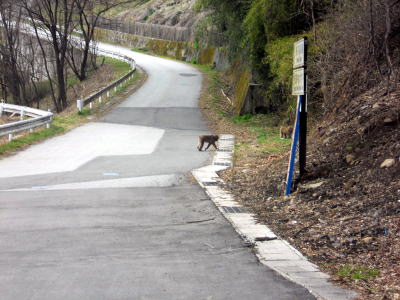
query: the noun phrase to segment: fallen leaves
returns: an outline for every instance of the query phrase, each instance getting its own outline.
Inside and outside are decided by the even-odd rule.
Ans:
[[[400,116],[400,85],[398,89],[385,97],[380,97],[377,105],[375,95],[380,94],[379,90],[373,90],[351,101],[348,106],[341,108],[340,115],[327,115],[310,135],[307,168],[308,172],[299,185],[297,191],[287,198],[283,196],[289,153],[284,151],[270,154],[257,151],[258,147],[245,147],[246,144],[255,144],[257,137],[251,134],[251,129],[242,124],[233,124],[226,119],[222,122],[212,122],[215,132],[229,132],[235,134],[237,148],[235,152],[234,168],[226,170],[220,174],[226,183],[226,188],[245,206],[256,214],[259,222],[266,224],[277,234],[294,245],[323,270],[331,274],[336,283],[361,292],[361,299],[400,299],[400,160],[400,135],[399,124],[387,126],[382,122],[389,113]],[[356,275],[352,276],[339,276],[339,271],[345,266],[357,266],[359,272],[374,270],[379,272],[373,276]],[[379,167],[385,159],[395,157],[395,164],[386,168]],[[206,110],[205,114],[208,120],[213,120],[213,110]]]

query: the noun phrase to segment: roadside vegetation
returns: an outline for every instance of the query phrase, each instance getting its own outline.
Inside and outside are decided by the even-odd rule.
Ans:
[[[198,43],[203,47],[210,44],[221,46],[230,54],[232,66],[239,60],[242,65],[250,66],[253,82],[258,84],[251,100],[263,102],[262,113],[238,115],[228,98],[221,92],[232,90],[229,71],[220,72],[202,67],[207,79],[200,106],[215,133],[235,133],[236,139],[234,167],[220,174],[226,183],[226,187],[242,204],[255,213],[259,222],[267,224],[279,235],[294,245],[324,271],[330,273],[334,282],[361,293],[361,299],[400,299],[400,270],[398,266],[400,259],[400,170],[400,83],[400,42],[399,27],[400,2],[395,0],[323,1],[226,1],[198,0],[197,9],[210,12],[201,25]],[[301,180],[297,177],[294,193],[289,197],[283,197],[291,142],[279,139],[279,126],[293,124],[296,99],[291,94],[293,42],[307,35],[310,48],[308,69],[309,83],[309,135],[307,173]]]
[[[290,146],[290,139],[280,139],[279,128],[280,117],[275,114],[263,114],[255,115],[247,114],[240,116],[234,115],[232,104],[222,92],[224,85],[222,74],[218,71],[207,66],[194,65],[202,71],[206,78],[206,81],[203,87],[202,96],[200,101],[200,105],[210,125],[215,132],[222,133],[231,133],[235,134],[237,141],[235,147],[235,157],[237,162],[242,157],[248,156],[249,152],[260,154],[273,154],[288,150]]]
[[[94,102],[92,110],[87,107],[80,112],[77,111],[76,104],[76,94],[86,97],[95,91],[105,86],[118,79],[130,71],[130,64],[114,59],[100,57],[101,65],[97,71],[91,72],[86,80],[82,83],[76,80],[74,85],[70,83],[68,93],[66,93],[72,97],[67,99],[68,106],[62,113],[56,114],[50,128],[39,128],[32,133],[26,132],[19,133],[11,142],[7,142],[5,136],[0,144],[0,157],[14,152],[28,146],[39,142],[56,135],[62,134],[70,130],[99,117],[138,87],[145,77],[140,69],[137,70],[131,80],[117,89],[116,91],[112,90],[109,98],[103,97],[102,103]]]
[[[67,98],[67,90],[72,76],[81,82],[85,80],[90,72],[98,69],[96,49],[93,45],[94,32],[100,17],[109,10],[132,0],[34,0],[1,0],[0,5],[0,96],[5,102],[20,105],[31,106],[38,105],[44,94],[50,94],[49,108],[59,113],[68,107]],[[80,39],[76,39],[76,31],[79,32]]]
[[[289,197],[283,197],[291,140],[279,138],[279,130],[282,117],[277,113],[238,116],[233,113],[231,104],[221,91],[224,86],[223,74],[208,67],[194,65],[203,71],[205,78],[200,105],[211,129],[216,133],[230,133],[235,135],[234,167],[219,174],[225,182],[225,186],[243,205],[256,214],[258,221],[267,224],[275,232],[292,244],[324,271],[330,273],[335,283],[358,291],[364,295],[359,299],[397,299],[399,278],[398,274],[399,246],[399,204],[398,200],[399,180],[398,162],[390,168],[381,168],[381,164],[391,151],[398,148],[400,136],[393,125],[378,127],[370,140],[364,143],[356,142],[357,133],[353,123],[349,129],[345,127],[347,122],[354,117],[352,112],[346,112],[337,122],[343,125],[339,128],[316,123],[309,139],[308,177],[297,185],[297,190]],[[366,118],[362,108],[365,104],[372,108],[375,102],[374,93],[385,94],[385,84],[373,92],[355,99],[352,103],[352,107],[358,107],[356,114]],[[380,103],[385,103],[385,113],[372,112],[374,120],[382,120],[391,106],[399,109],[398,102],[400,95],[398,91],[388,96],[382,97]],[[321,132],[331,132],[326,136],[321,138]],[[329,124],[335,124],[335,120],[329,119]],[[388,150],[384,145],[390,145]]]
[[[76,100],[86,97],[120,77],[128,72],[130,67],[127,63],[108,58],[98,57],[93,37],[99,18],[109,10],[134,0],[37,0],[33,1],[23,0],[1,0],[0,5],[0,98],[7,103],[38,108],[44,110],[50,110],[56,114],[51,129],[45,129],[32,133],[24,132],[17,134],[9,144],[5,136],[0,139],[0,156],[25,146],[66,131],[94,118],[96,113],[103,109],[95,104],[93,110],[85,109],[82,113],[76,114]],[[1,118],[0,123],[12,122],[17,119],[5,115]],[[140,78],[138,71],[128,85],[136,82]],[[128,86],[123,86],[117,90],[115,94],[121,93]],[[105,108],[110,104],[105,103]]]

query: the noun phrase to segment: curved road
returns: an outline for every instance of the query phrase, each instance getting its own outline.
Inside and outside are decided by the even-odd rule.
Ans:
[[[306,290],[284,279],[260,264],[198,185],[190,182],[187,172],[208,163],[209,153],[196,151],[197,136],[208,132],[197,107],[202,78],[198,71],[184,64],[132,52],[124,48],[101,44],[105,48],[132,56],[150,77],[142,87],[98,122],[90,123],[61,136],[56,137],[0,161],[0,299],[231,299],[315,299]]]

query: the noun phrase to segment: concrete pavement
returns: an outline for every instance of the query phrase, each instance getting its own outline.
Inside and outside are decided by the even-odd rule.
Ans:
[[[52,138],[44,143],[33,146],[28,149],[1,161],[0,178],[64,172],[73,171],[81,166],[97,157],[102,156],[144,155],[152,153],[165,132],[164,130],[155,128],[138,126],[133,127],[128,125],[103,123],[90,123],[84,126],[76,128],[69,134]]]
[[[197,136],[208,132],[206,125],[201,119],[197,104],[201,86],[201,73],[187,65],[131,52],[124,48],[101,44],[101,46],[133,56],[137,62],[148,73],[149,78],[143,87],[98,122],[89,124],[0,161],[0,277],[1,299],[246,299],[315,299],[306,289],[289,281],[258,262],[254,254],[237,234],[200,187],[186,176],[190,170],[206,165],[210,159],[209,153],[196,151]]]

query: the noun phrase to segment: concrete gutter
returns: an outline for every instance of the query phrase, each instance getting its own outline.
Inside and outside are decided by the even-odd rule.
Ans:
[[[221,134],[219,141],[219,149],[213,159],[212,164],[192,171],[193,175],[201,186],[209,196],[219,210],[232,225],[242,238],[255,248],[257,257],[261,263],[274,270],[287,279],[303,286],[319,299],[330,300],[347,300],[356,298],[359,295],[353,291],[347,290],[334,285],[328,281],[330,276],[320,271],[316,265],[310,262],[297,250],[286,241],[281,239],[270,230],[267,226],[257,223],[256,219],[254,214],[248,212],[236,201],[232,195],[223,189],[224,183],[216,172],[232,167],[232,159],[234,143],[234,136],[227,134]]]

